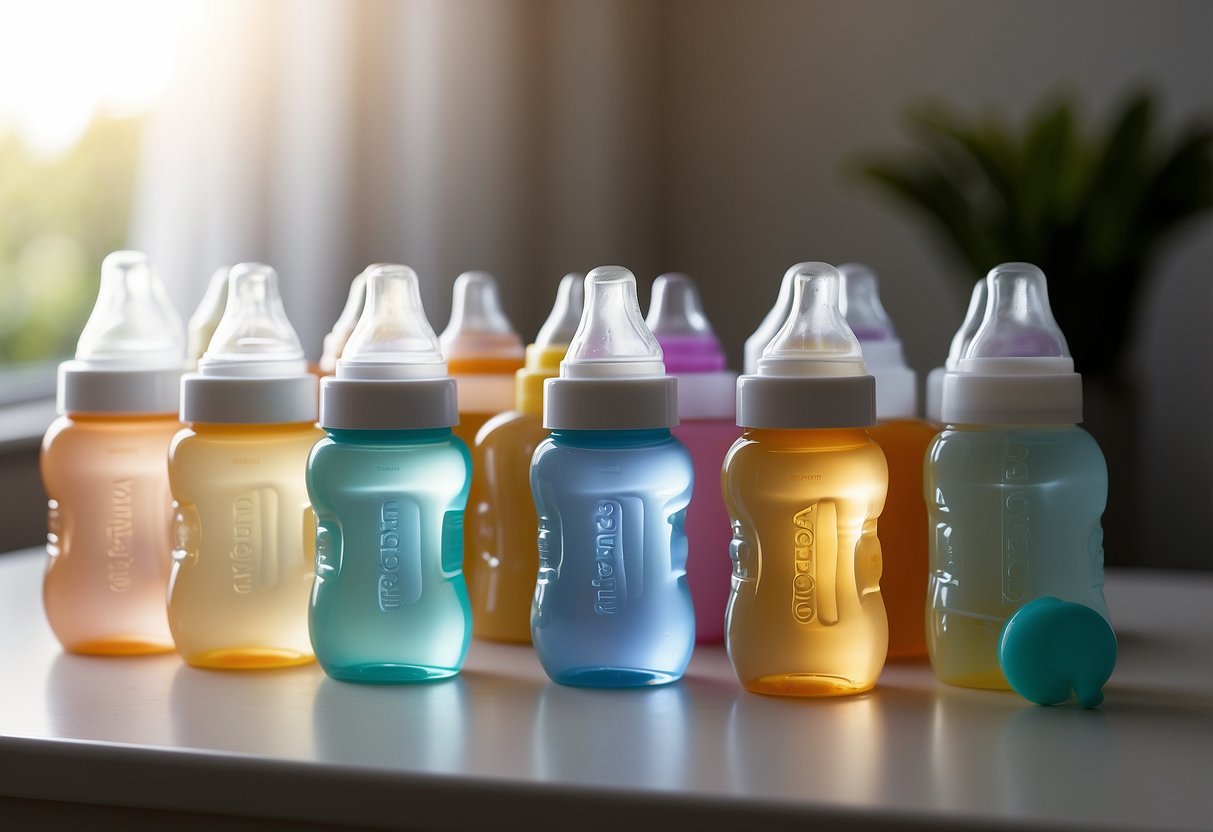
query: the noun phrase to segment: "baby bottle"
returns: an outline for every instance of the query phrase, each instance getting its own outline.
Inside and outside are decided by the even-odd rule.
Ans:
[[[496,280],[490,273],[470,270],[460,275],[454,283],[451,318],[439,337],[449,372],[457,380],[459,421],[454,432],[471,448],[481,427],[494,415],[507,411],[514,405],[514,373],[522,368],[524,355],[523,344],[502,310]]]
[[[465,567],[474,615],[475,635],[485,639],[529,643],[531,639],[530,619],[538,564],[536,544],[538,524],[530,491],[530,468],[535,449],[548,434],[542,423],[544,382],[558,374],[560,363],[581,319],[584,275],[570,273],[561,280],[553,309],[533,343],[526,348],[526,365],[516,374],[514,410],[495,416],[480,430],[473,453],[473,473],[471,495],[472,516],[467,536]]]
[[[539,519],[539,568],[532,615],[532,639],[541,664],[554,681],[570,685],[619,688],[662,684],[679,680],[689,662],[694,642],[694,613],[685,575],[687,549],[685,518],[692,488],[691,456],[669,430],[677,423],[677,381],[665,374],[661,348],[645,325],[637,301],[634,275],[622,267],[604,266],[591,271],[585,281],[585,309],[557,378],[545,381],[544,426],[552,432],[535,451],[530,483]]]
[[[982,279],[976,282],[972,291],[969,306],[962,324],[953,337],[944,366],[932,369],[926,379],[926,398],[925,413],[927,421],[936,425],[942,425],[941,410],[943,378],[947,372],[955,372],[958,368],[960,359],[966,351],[982,321],[984,316],[987,298],[986,280]]]
[[[438,340],[424,315],[416,273],[406,266],[379,264],[367,275],[365,308],[336,365],[336,376],[321,381],[320,423],[328,435],[316,444],[307,463],[307,487],[316,516],[316,577],[310,609],[310,635],[318,661],[331,677],[351,681],[382,683],[416,682],[451,677],[461,669],[471,636],[471,614],[462,571],[463,518],[471,464],[467,448],[450,430],[457,421],[455,382],[447,374]]]
[[[922,496],[922,468],[926,450],[938,429],[917,416],[917,383],[914,371],[908,367],[892,323],[880,301],[877,277],[867,266],[846,263],[838,268],[843,277],[843,314],[860,343],[866,367],[875,380],[877,422],[866,431],[884,451],[889,471],[888,493],[878,526],[883,562],[881,592],[889,622],[889,659],[926,657],[923,611],[926,600],[928,532],[926,506]]]
[[[925,490],[931,534],[926,638],[932,664],[940,680],[967,687],[1008,688],[998,662],[998,639],[1006,621],[1025,603],[1045,595],[1088,606],[1105,616],[1101,517],[1107,498],[1107,467],[1097,443],[1076,424],[1082,419],[1082,385],[1064,338],[1051,313],[1044,273],[1029,263],[1006,263],[992,269],[986,279],[988,297],[981,325],[955,368],[944,376],[941,409],[946,428],[930,446],[925,466]]]
[[[318,364],[321,375],[332,375],[336,372],[337,362],[362,315],[366,294],[367,275],[370,270],[384,264],[375,264],[357,275],[352,281],[346,302],[331,331],[324,336],[322,354]]]
[[[48,564],[43,587],[44,606],[51,628],[66,651],[102,655],[128,655],[172,651],[173,645],[163,604],[169,573],[171,499],[165,462],[170,441],[180,426],[177,417],[177,390],[183,367],[184,334],[181,322],[143,253],[119,250],[104,258],[97,301],[78,341],[75,359],[59,365],[57,418],[46,432],[41,451],[41,474],[48,498]]]
[[[186,360],[188,368],[192,370],[196,368],[212,337],[226,305],[228,276],[231,270],[231,266],[224,266],[214,271],[202,298],[188,322],[186,333]]]
[[[756,373],[738,379],[738,423],[744,430],[725,460],[722,484],[733,523],[733,582],[726,619],[726,646],[742,686],[757,693],[798,696],[827,696],[862,692],[873,687],[886,659],[888,624],[880,590],[881,548],[876,532],[887,489],[888,474],[884,454],[864,430],[875,421],[875,385],[864,364],[861,347],[839,311],[840,275],[826,263],[807,263],[796,270],[789,317],[762,353]]]
[[[187,374],[181,381],[181,420],[188,425],[174,437],[169,453],[169,477],[176,508],[172,571],[168,599],[169,622],[178,651],[190,665],[215,668],[271,668],[311,662],[313,655],[307,632],[306,609],[313,576],[314,520],[305,489],[304,470],[309,450],[323,434],[316,426],[316,378],[308,372],[300,343],[283,310],[275,271],[263,264],[245,263],[231,269],[226,309],[196,373]]]
[[[720,489],[712,487],[718,480],[725,455],[739,434],[735,420],[736,374],[727,370],[724,352],[704,312],[695,282],[684,274],[672,273],[659,276],[653,283],[650,307],[646,322],[661,347],[667,372],[677,378],[679,422],[671,431],[689,450],[696,483],[711,484],[697,489],[687,510],[686,529],[688,541],[687,576],[695,611],[697,642],[716,643],[723,639],[725,610],[731,582],[731,568],[728,552],[732,533],[731,524]]]

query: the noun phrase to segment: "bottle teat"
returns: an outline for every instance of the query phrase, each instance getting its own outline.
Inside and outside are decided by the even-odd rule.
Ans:
[[[207,347],[222,316],[226,303],[228,278],[231,266],[223,266],[214,272],[202,298],[188,322],[187,329],[187,361],[190,367],[196,367]]]
[[[417,273],[406,265],[378,264],[370,268],[366,280],[366,301],[360,317],[336,365],[337,377],[343,379],[397,379],[442,378],[448,375],[441,345],[426,317],[422,303]]]
[[[1029,263],[1007,263],[994,268],[987,277],[988,296],[984,318],[960,363],[960,371],[966,370],[966,362],[984,359],[1050,359],[1048,365],[1039,365],[1046,371],[1073,370],[1073,364],[1065,339],[1052,314],[1048,299],[1046,278],[1039,268]]]
[[[443,353],[448,360],[470,358],[521,358],[523,351],[522,341],[502,311],[497,283],[493,275],[483,271],[469,271],[460,275],[454,283],[451,318],[440,337]]]
[[[303,349],[297,335],[286,316],[279,291],[277,274],[271,267],[258,263],[244,263],[234,267],[230,272],[226,307],[209,345],[199,364],[200,373],[209,376],[288,376],[307,372]]]
[[[322,355],[319,361],[319,366],[322,373],[331,374],[335,372],[338,360],[361,316],[365,304],[367,275],[372,269],[385,264],[375,264],[360,272],[352,281],[345,304],[331,331],[324,336]]]
[[[758,364],[758,376],[832,377],[841,376],[866,376],[866,370],[860,345],[841,313],[839,306],[840,274],[834,267],[824,263],[808,263],[797,271],[794,281],[791,308],[788,319],[766,347]]]
[[[969,306],[962,324],[953,337],[945,364],[945,368],[950,371],[955,371],[981,325],[984,317],[987,300],[987,281],[983,279],[976,282],[972,291]]]
[[[101,369],[128,369],[180,368],[183,360],[184,334],[180,318],[168,299],[163,285],[150,267],[146,254],[134,251],[115,251],[103,260],[97,300],[78,341],[75,357],[90,367]]]
[[[894,340],[896,336],[892,321],[881,303],[877,278],[869,267],[856,263],[839,265],[838,270],[842,277],[841,311],[859,342]]]
[[[585,305],[580,323],[561,365],[561,377],[572,379],[631,377],[662,377],[665,373],[662,348],[646,325],[638,304],[635,276],[628,269],[615,266],[603,266],[590,272],[585,281]]]
[[[786,322],[791,305],[794,281],[796,275],[801,268],[814,265],[810,260],[793,265],[787,269],[782,277],[776,301],[752,335],[745,341],[743,371],[747,374],[755,374],[758,369],[758,362],[766,346]]]
[[[658,276],[653,284],[649,311],[646,324],[662,348],[667,371],[673,373],[698,373],[719,371],[725,368],[726,362],[722,347],[707,318],[695,283],[689,276],[679,273],[669,273]]]
[[[584,275],[577,273],[569,273],[563,277],[558,287],[556,299],[548,317],[538,332],[533,346],[540,348],[560,347],[563,352],[576,333],[582,315],[584,303]]]

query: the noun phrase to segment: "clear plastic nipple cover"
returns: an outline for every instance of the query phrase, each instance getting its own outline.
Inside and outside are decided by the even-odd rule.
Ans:
[[[540,329],[535,340],[536,346],[544,347],[569,344],[578,329],[583,309],[584,292],[583,287],[584,279],[583,275],[571,273],[564,276],[559,285],[555,302],[547,319]]]
[[[199,365],[203,375],[259,376],[292,375],[306,372],[303,349],[296,333],[286,316],[279,291],[277,274],[270,266],[257,263],[244,263],[233,268],[229,278],[227,302],[223,316]]]
[[[892,322],[881,302],[877,277],[869,267],[854,262],[837,267],[842,277],[841,311],[854,334],[861,342],[891,340],[897,338]]]
[[[655,336],[689,336],[716,337],[704,312],[700,296],[694,283],[687,275],[679,273],[667,273],[660,276],[654,281],[650,306],[646,324]]]
[[[656,339],[646,325],[638,304],[635,276],[628,270],[617,266],[605,266],[591,270],[585,281],[585,306],[580,323],[561,366],[561,376],[565,378],[655,377],[664,376],[663,353]]]
[[[337,378],[356,379],[385,379],[440,378],[448,375],[440,343],[425,315],[416,272],[407,266],[391,264],[379,264],[369,270],[365,307],[337,365]]]
[[[116,251],[107,256],[103,262],[97,300],[77,343],[76,358],[98,368],[130,366],[139,369],[180,367],[184,356],[185,336],[180,318],[168,299],[163,285],[150,267],[144,254],[133,251]]]
[[[1035,265],[1024,263],[1007,263],[994,268],[986,278],[988,293],[984,318],[963,359],[1053,359],[1072,368],[1072,361],[1064,336],[1053,317],[1049,303],[1045,275]],[[966,366],[962,359],[961,370]]]
[[[758,364],[758,375],[815,377],[830,376],[864,376],[866,372],[860,344],[839,310],[840,275],[834,267],[824,263],[811,263],[801,268],[795,276],[791,309],[788,319],[766,347]]]
[[[976,282],[973,289],[964,321],[952,339],[945,364],[945,368],[950,371],[955,371],[981,325],[984,317],[988,293],[986,279],[981,279]]]
[[[383,264],[373,264],[355,276],[350,286],[346,301],[330,332],[324,336],[322,355],[319,362],[320,369],[327,374],[335,371],[336,363],[361,316],[365,304],[367,275],[375,268]]]
[[[465,355],[489,354],[502,357],[522,356],[523,345],[502,310],[497,282],[490,273],[482,271],[469,271],[460,275],[454,283],[451,319],[439,338],[444,354],[449,358]]]
[[[187,323],[187,359],[191,366],[195,366],[205,351],[222,316],[226,303],[228,277],[231,270],[231,266],[224,266],[215,270],[201,300]]]

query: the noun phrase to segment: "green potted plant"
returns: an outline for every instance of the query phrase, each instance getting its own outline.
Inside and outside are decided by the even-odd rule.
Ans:
[[[908,113],[907,128],[915,146],[909,150],[871,153],[859,162],[860,175],[880,191],[929,222],[946,252],[960,264],[965,298],[974,280],[1002,261],[1031,261],[1048,275],[1052,309],[1068,340],[1078,369],[1088,377],[1109,377],[1117,371],[1133,321],[1131,316],[1152,273],[1152,265],[1164,244],[1185,224],[1213,207],[1213,127],[1197,119],[1172,132],[1163,131],[1154,97],[1146,91],[1128,95],[1107,125],[1090,129],[1080,125],[1078,107],[1071,96],[1050,96],[1032,111],[1020,129],[999,112],[967,114],[937,102],[916,106]]]

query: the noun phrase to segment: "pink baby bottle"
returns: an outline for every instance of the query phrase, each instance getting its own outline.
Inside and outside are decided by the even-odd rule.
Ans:
[[[725,610],[730,590],[732,567],[728,551],[733,533],[720,486],[723,458],[741,433],[735,423],[736,374],[727,370],[725,354],[703,310],[694,280],[681,273],[666,273],[655,279],[646,323],[662,347],[667,373],[678,378],[678,407],[680,423],[671,431],[691,453],[695,486],[685,519],[688,544],[687,575],[695,611],[697,643],[714,643],[723,640]]]

